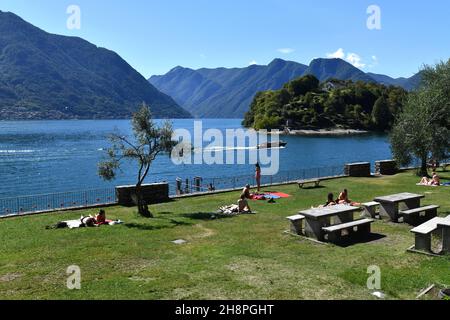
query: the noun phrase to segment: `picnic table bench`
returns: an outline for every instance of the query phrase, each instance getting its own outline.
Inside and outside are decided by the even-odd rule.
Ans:
[[[415,209],[420,207],[420,203],[422,198],[424,198],[424,195],[415,194],[411,193],[401,193],[397,194],[385,196],[375,198],[374,201],[380,203],[380,216],[383,218],[388,219],[394,222],[398,222],[401,215],[399,211],[399,204],[402,203],[406,206],[407,209]]]
[[[442,251],[450,253],[450,215],[445,218],[436,217],[415,228],[410,231],[415,234],[415,250],[425,251],[426,252],[432,252],[431,245],[431,237],[434,232],[442,231]]]
[[[435,217],[437,217],[437,209],[440,207],[437,205],[428,205],[430,206],[426,206],[413,209],[406,210],[402,210],[398,213],[403,216],[404,222],[408,223],[412,225],[416,225],[422,223],[423,223]]]
[[[299,214],[305,217],[305,235],[311,238],[321,241],[327,240],[330,241],[337,241],[343,237],[342,231],[352,229],[357,226],[360,234],[364,234],[370,231],[370,224],[374,221],[370,219],[354,220],[354,216],[355,212],[359,212],[360,208],[347,205],[336,205],[322,208],[313,208],[306,210],[300,211]]]
[[[364,236],[371,232],[371,225],[374,221],[373,219],[366,218],[362,219],[345,223],[328,227],[321,228],[328,234],[328,240],[332,242],[338,241],[342,236],[342,231],[347,231],[349,235],[351,233],[355,233],[359,235]]]
[[[303,234],[303,222],[305,218],[303,215],[298,214],[298,215],[291,216],[286,218],[287,219],[291,222],[291,227],[290,225],[291,231],[291,232],[297,235],[299,235]]]
[[[321,180],[319,179],[310,179],[306,180],[302,180],[298,181],[299,188],[302,189],[304,188],[304,186],[309,184],[314,185],[315,188],[319,187],[321,182]]]
[[[371,202],[363,203],[362,206],[363,207],[364,215],[365,216],[369,218],[375,218],[379,217],[379,212],[377,212],[377,208],[379,208],[381,203],[374,201]]]

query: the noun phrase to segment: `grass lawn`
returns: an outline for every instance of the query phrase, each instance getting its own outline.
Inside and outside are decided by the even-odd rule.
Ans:
[[[289,228],[286,217],[304,209],[324,203],[328,192],[336,193],[345,187],[349,189],[351,200],[368,201],[378,196],[401,192],[411,192],[425,194],[424,204],[440,204],[439,215],[444,216],[450,214],[450,187],[433,188],[415,186],[419,179],[410,172],[406,172],[395,176],[378,178],[344,178],[323,182],[323,188],[301,190],[295,185],[275,187],[269,189],[292,194],[291,198],[278,200],[274,205],[264,202],[250,202],[258,214],[216,219],[211,219],[211,214],[221,205],[234,203],[239,196],[238,192],[183,199],[152,206],[156,219],[138,218],[134,208],[111,207],[106,209],[109,218],[124,220],[126,224],[118,226],[72,230],[46,230],[44,226],[96,212],[90,210],[32,216],[0,220],[0,299],[318,299],[373,299],[366,286],[368,265],[376,265],[381,268],[382,290],[391,299],[414,299],[420,290],[431,284],[450,285],[450,258],[407,253],[406,249],[415,242],[408,225],[376,221],[372,227],[372,232],[383,236],[376,240],[344,247],[318,244],[282,233]],[[82,273],[82,290],[67,290],[66,285],[66,268],[71,265],[79,265]],[[175,246],[171,241],[184,238],[189,243]],[[442,174],[442,178],[450,179],[450,174]]]

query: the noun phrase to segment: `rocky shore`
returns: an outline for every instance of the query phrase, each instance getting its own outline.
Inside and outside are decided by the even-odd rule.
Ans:
[[[325,129],[309,130],[304,129],[302,130],[288,130],[280,131],[280,135],[303,136],[338,136],[355,135],[368,134],[371,132],[369,131],[354,129],[332,128],[329,129]]]

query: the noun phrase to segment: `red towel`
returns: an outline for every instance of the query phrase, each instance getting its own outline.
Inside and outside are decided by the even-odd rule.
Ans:
[[[292,197],[288,194],[287,194],[279,192],[268,192],[268,193],[273,195],[278,196],[281,198],[287,198]]]

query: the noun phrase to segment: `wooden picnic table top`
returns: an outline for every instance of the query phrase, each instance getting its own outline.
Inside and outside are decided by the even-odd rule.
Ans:
[[[314,208],[301,211],[298,213],[308,218],[316,219],[324,217],[333,216],[334,216],[345,213],[350,213],[355,212],[361,210],[359,209],[361,208],[348,205],[336,205],[327,207],[319,208]]]
[[[409,193],[398,193],[400,194],[395,194],[391,195],[378,197],[374,199],[374,201],[379,202],[385,202],[396,203],[414,199],[420,199],[425,197],[426,196],[417,194]]]

